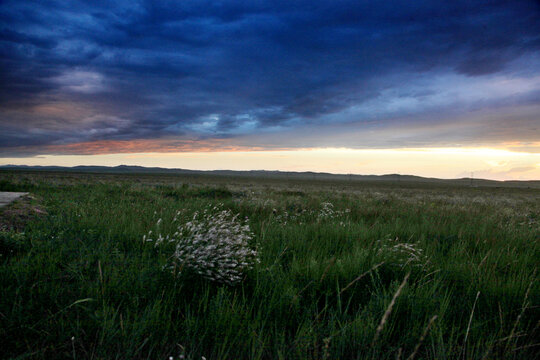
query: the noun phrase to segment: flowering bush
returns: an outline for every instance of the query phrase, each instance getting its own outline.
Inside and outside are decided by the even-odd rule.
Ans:
[[[191,220],[184,224],[177,226],[174,233],[165,235],[160,230],[162,221],[158,219],[157,228],[157,237],[153,239],[151,230],[142,240],[152,242],[157,247],[173,243],[174,248],[171,260],[165,267],[173,271],[189,270],[210,280],[233,285],[241,280],[244,272],[252,268],[255,263],[259,261],[257,251],[250,248],[249,243],[252,239],[253,235],[248,225],[244,224],[229,210],[224,210],[220,206],[206,209],[203,213],[195,212]]]

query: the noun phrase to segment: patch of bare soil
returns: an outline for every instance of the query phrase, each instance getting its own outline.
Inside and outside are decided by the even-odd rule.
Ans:
[[[41,205],[39,199],[35,196],[30,194],[20,198],[8,205],[0,209],[0,232],[11,231],[22,232],[28,222],[37,218],[48,215],[46,211]]]

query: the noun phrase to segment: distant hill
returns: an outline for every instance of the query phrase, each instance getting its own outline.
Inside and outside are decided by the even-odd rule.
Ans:
[[[167,174],[190,175],[214,175],[248,177],[258,177],[280,179],[315,180],[338,180],[361,181],[373,181],[399,183],[424,183],[471,186],[502,186],[521,187],[540,188],[540,180],[524,181],[501,181],[482,179],[472,179],[468,178],[452,179],[443,179],[422,177],[420,176],[395,174],[377,175],[336,174],[321,172],[294,172],[278,171],[256,170],[246,171],[224,170],[211,170],[207,171],[201,170],[174,169],[155,167],[146,167],[131,165],[122,165],[113,167],[101,166],[76,166],[72,167],[48,166],[5,165],[0,167],[0,170],[26,171],[62,172],[85,173],[133,174]]]

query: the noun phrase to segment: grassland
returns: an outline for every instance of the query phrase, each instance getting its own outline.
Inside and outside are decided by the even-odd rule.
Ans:
[[[118,174],[0,171],[0,191],[30,191],[32,197],[0,211],[0,354],[1,358],[156,359],[278,359],[463,359],[513,359],[538,358],[540,333],[540,288],[538,270],[540,255],[540,190],[534,188],[490,187],[404,182],[290,179],[196,175]],[[181,209],[181,222],[190,219],[193,213],[219,203],[246,220],[254,234],[252,246],[257,249],[261,261],[235,286],[219,284],[186,272],[176,276],[162,269],[171,255],[141,240],[160,217],[166,225]]]

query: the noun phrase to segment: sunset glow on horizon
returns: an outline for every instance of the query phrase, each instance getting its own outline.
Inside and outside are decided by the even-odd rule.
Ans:
[[[540,154],[485,148],[431,148],[409,149],[362,149],[329,148],[271,151],[245,151],[142,153],[107,154],[89,155],[46,155],[29,158],[2,158],[3,165],[72,166],[83,165],[106,166],[131,165],[150,167],[177,168],[195,170],[263,170],[328,172],[339,174],[381,175],[394,173],[451,179],[456,178],[471,177],[499,180],[531,180],[540,179]]]

